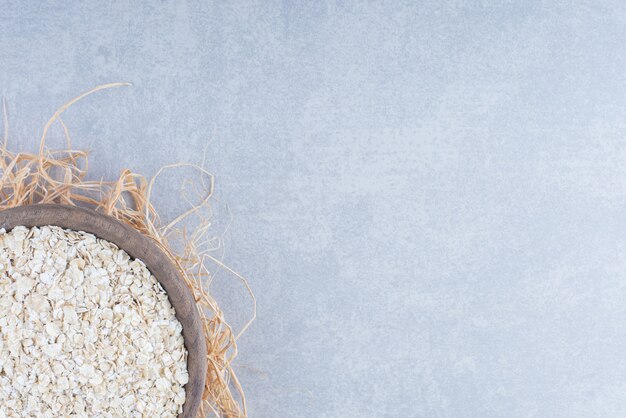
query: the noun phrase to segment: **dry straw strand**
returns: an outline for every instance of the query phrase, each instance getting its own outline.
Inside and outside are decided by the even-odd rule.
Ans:
[[[207,381],[199,416],[247,417],[246,398],[231,364],[237,353],[237,340],[256,317],[256,301],[245,278],[235,272],[209,253],[210,249],[203,249],[209,224],[208,214],[214,183],[213,176],[202,167],[190,164],[173,164],[161,168],[153,178],[148,181],[144,176],[124,169],[114,181],[87,180],[88,156],[86,151],[73,149],[68,128],[60,117],[64,112],[78,101],[96,92],[115,87],[129,86],[131,83],[110,83],[98,86],[77,96],[58,109],[44,126],[38,153],[14,153],[8,150],[9,131],[6,101],[3,100],[4,139],[0,152],[0,210],[23,205],[51,203],[88,207],[115,218],[133,227],[153,239],[174,262],[195,298],[203,324],[208,354]],[[191,203],[191,208],[163,226],[150,198],[156,178],[166,170],[174,169],[179,167],[190,167],[198,171],[201,185],[206,185],[205,178],[209,179],[208,191],[196,203]],[[207,266],[209,262],[233,275],[243,283],[253,302],[253,313],[251,319],[237,335],[224,319],[224,315],[215,299],[211,295],[208,288],[211,278]],[[55,122],[59,122],[66,139],[66,149],[50,150],[45,144],[50,129]],[[194,220],[192,233],[185,225]],[[173,242],[179,243],[175,251]]]

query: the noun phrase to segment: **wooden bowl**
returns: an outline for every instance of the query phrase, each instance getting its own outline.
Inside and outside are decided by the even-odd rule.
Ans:
[[[184,344],[188,352],[187,365],[190,381],[185,385],[186,399],[180,418],[195,418],[200,405],[205,384],[207,365],[207,350],[202,326],[194,298],[175,265],[153,240],[127,225],[113,218],[88,209],[54,204],[39,204],[13,208],[0,211],[0,228],[8,230],[21,225],[27,227],[53,225],[72,230],[88,232],[100,238],[113,243],[133,257],[143,261],[165,290],[183,329]]]

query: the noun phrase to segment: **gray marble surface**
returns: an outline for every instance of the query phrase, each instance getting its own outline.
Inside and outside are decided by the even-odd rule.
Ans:
[[[34,150],[45,121],[64,101],[100,83],[130,80],[134,87],[98,93],[75,106],[64,117],[77,146],[92,150],[94,178],[115,176],[125,166],[152,176],[161,165],[177,162],[200,163],[206,148],[206,167],[217,176],[216,231],[224,232],[225,262],[249,278],[258,300],[258,320],[240,340],[236,368],[247,394],[251,417],[622,417],[626,412],[626,204],[626,4],[620,1],[274,2],[155,1],[151,2],[0,2],[0,92],[8,101],[12,149]],[[218,273],[213,290],[237,330],[252,312],[242,287],[230,274]],[[182,209],[177,186],[190,172],[163,177],[156,200],[167,217]],[[59,145],[62,132],[56,127],[51,136]]]

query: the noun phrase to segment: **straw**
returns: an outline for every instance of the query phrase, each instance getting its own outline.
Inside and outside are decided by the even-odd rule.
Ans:
[[[147,180],[144,176],[124,169],[116,179],[105,181],[87,180],[88,156],[86,151],[73,149],[69,131],[60,116],[76,102],[95,92],[115,87],[127,86],[131,83],[110,83],[98,86],[76,97],[58,109],[44,126],[38,153],[14,153],[8,150],[9,131],[6,101],[3,101],[4,138],[0,152],[0,210],[25,205],[51,203],[89,207],[126,223],[154,240],[179,269],[184,280],[195,298],[204,329],[208,355],[207,380],[199,416],[238,417],[247,417],[246,397],[231,364],[237,353],[237,340],[256,317],[256,301],[245,278],[235,272],[210,254],[211,248],[203,248],[208,239],[210,203],[214,185],[213,176],[201,166],[183,163],[167,165],[160,169],[152,179]],[[206,186],[205,179],[209,179],[208,190],[187,210],[166,225],[162,225],[160,218],[150,199],[156,179],[163,171],[186,167],[197,170],[199,183]],[[251,298],[253,305],[253,316],[237,335],[227,323],[218,304],[209,291],[211,275],[207,266],[210,262],[242,281]],[[46,141],[49,130],[56,121],[60,124],[66,139],[66,149],[52,150],[47,148]],[[193,226],[191,232],[186,225],[191,222]]]

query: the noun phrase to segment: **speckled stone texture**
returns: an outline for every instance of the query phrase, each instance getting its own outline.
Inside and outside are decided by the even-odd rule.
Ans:
[[[211,1],[95,2],[4,2],[0,8],[0,93],[8,99],[12,149],[34,150],[45,121],[64,101],[104,81],[131,81],[134,87],[103,92],[72,108],[64,117],[77,146],[93,150],[93,178],[115,176],[124,166],[151,175],[162,165],[178,161],[200,163],[206,148],[206,167],[217,176],[216,228],[225,234],[224,261],[249,278],[258,299],[259,319],[241,339],[236,369],[247,392],[251,417],[622,417],[626,409],[626,4],[620,1],[292,2],[261,1],[232,4]],[[251,312],[242,288],[231,275],[220,271],[212,288],[237,329]],[[177,184],[191,173],[171,173],[161,181],[156,203],[169,217],[182,207]],[[59,145],[62,133],[57,126],[51,135]]]

